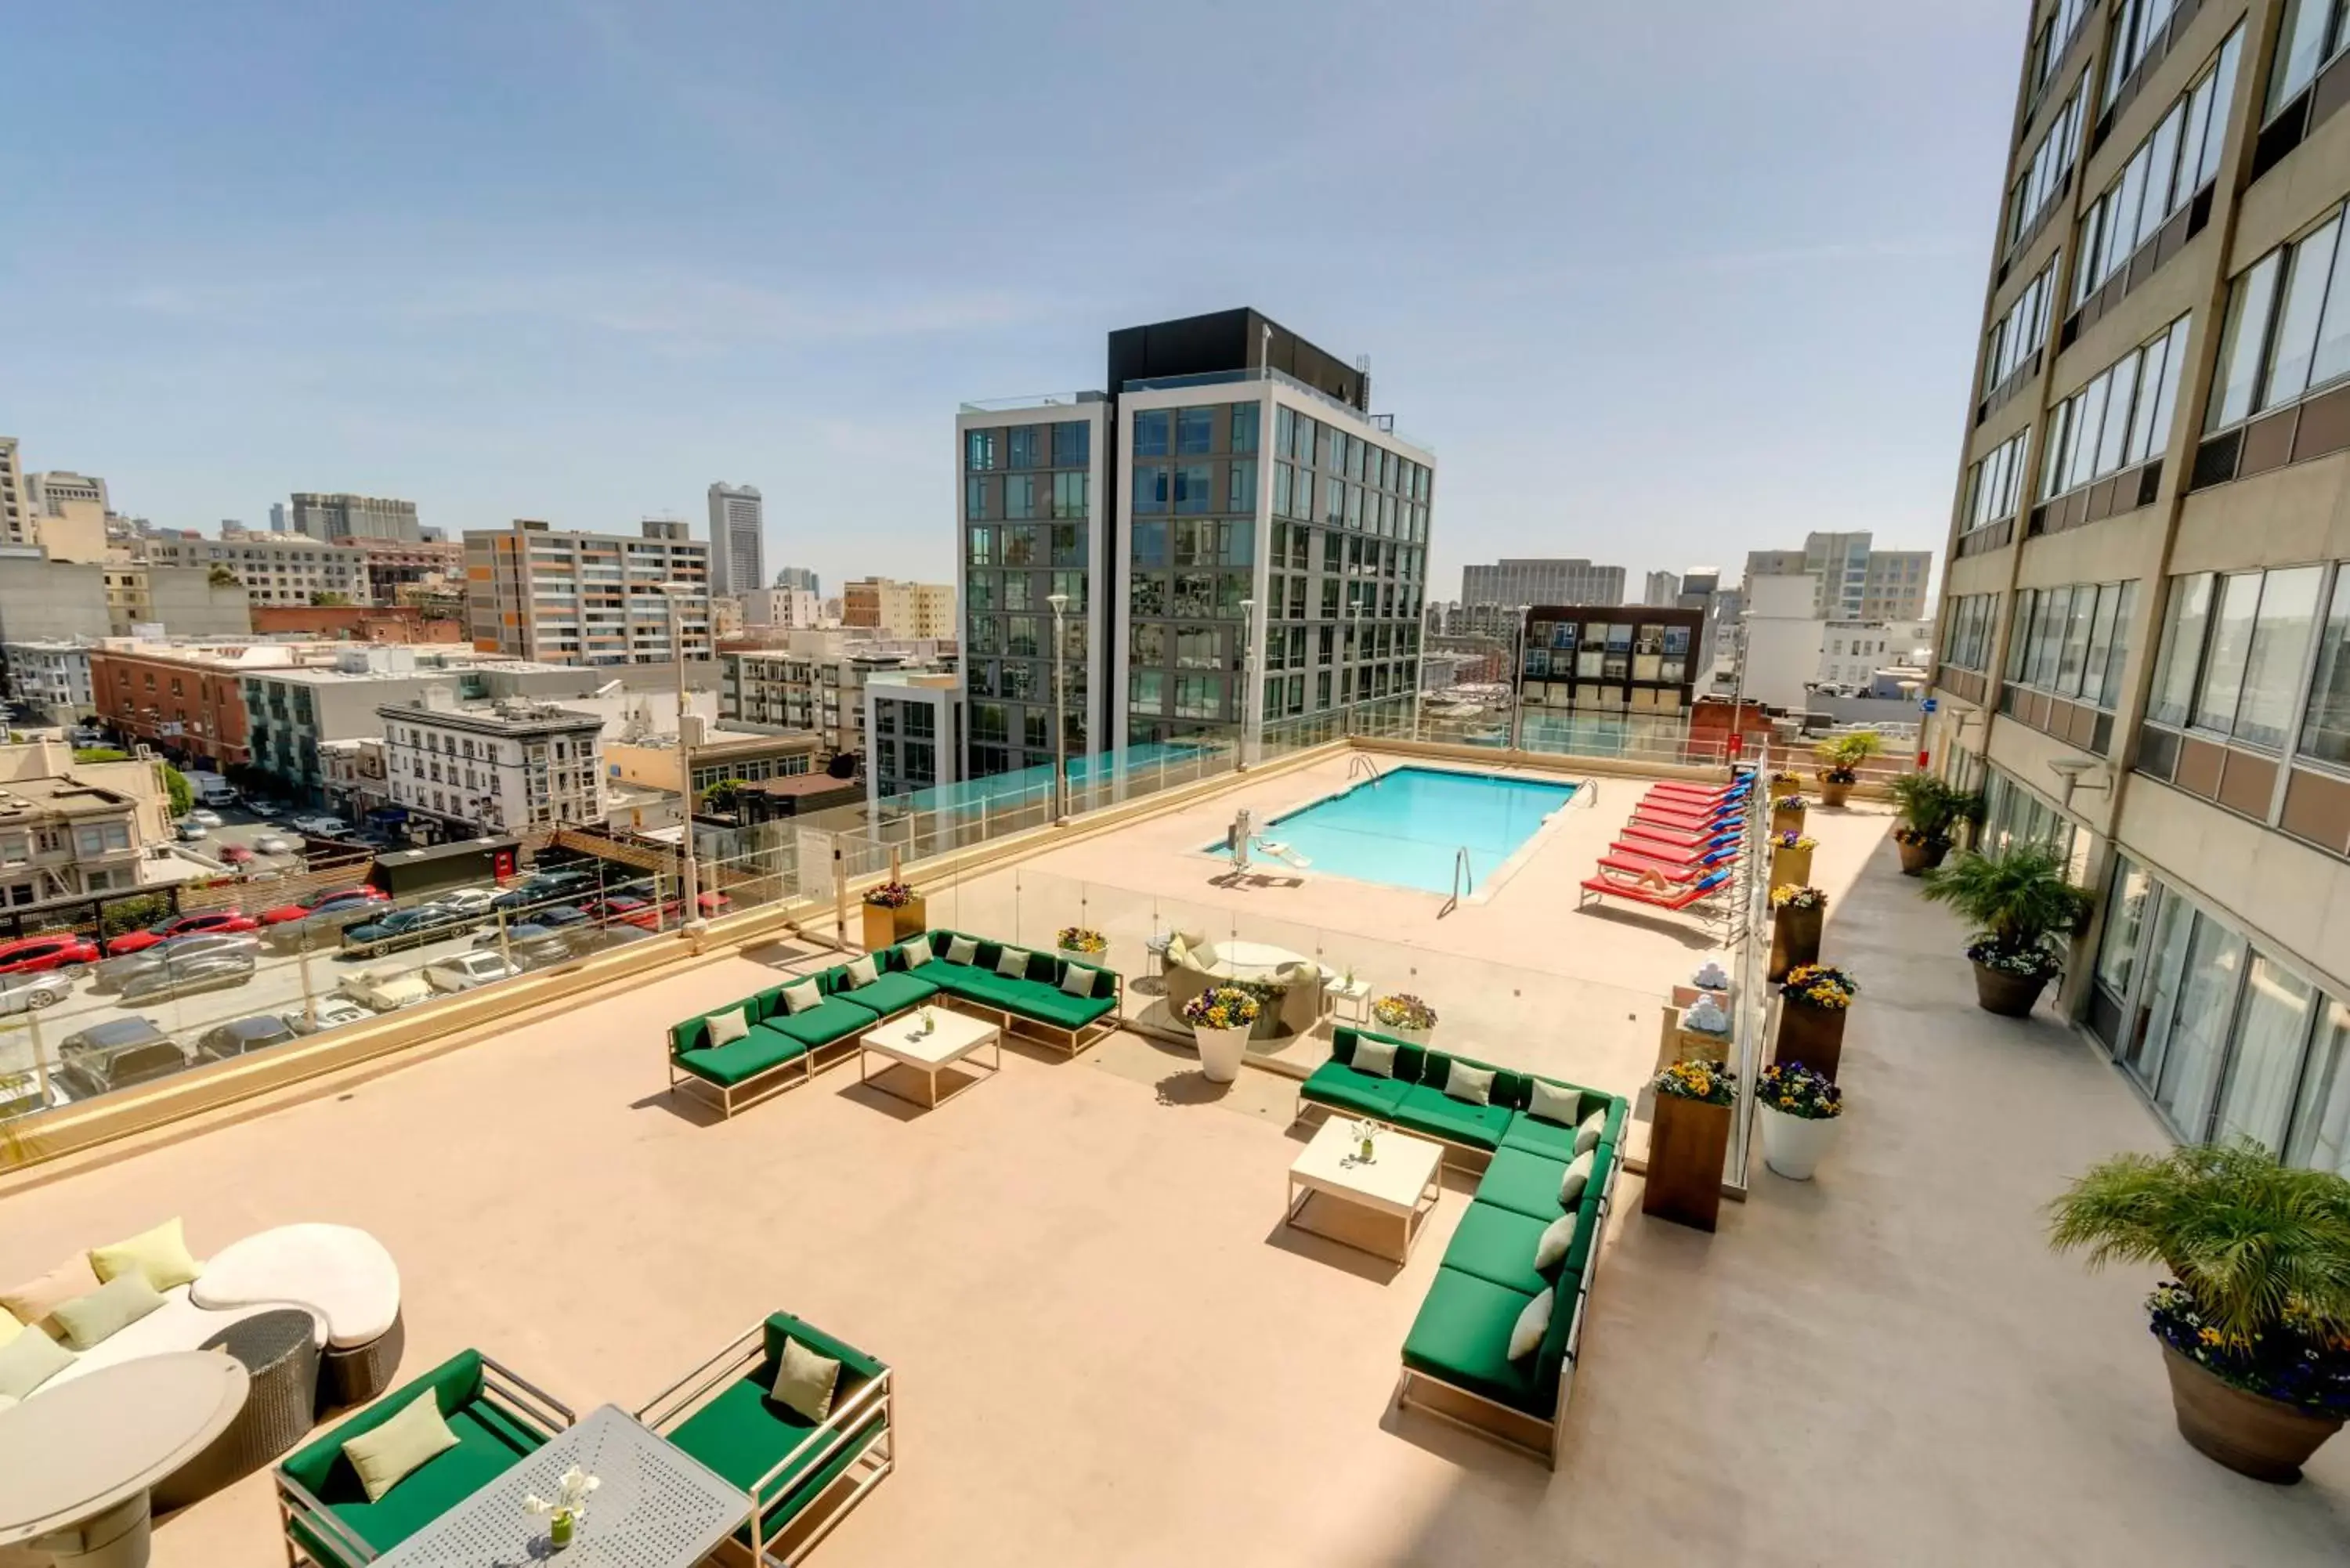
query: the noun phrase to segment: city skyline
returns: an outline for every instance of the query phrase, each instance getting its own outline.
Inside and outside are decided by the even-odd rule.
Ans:
[[[0,417],[40,466],[108,474],[123,510],[175,528],[261,515],[267,498],[307,484],[409,497],[450,537],[525,515],[602,530],[664,511],[692,517],[713,477],[759,483],[779,503],[766,553],[843,578],[871,568],[943,577],[953,544],[942,410],[963,399],[1069,389],[1090,379],[1096,346],[1069,321],[1160,319],[1246,303],[1371,361],[1374,395],[1447,462],[1452,525],[1430,566],[1434,582],[1497,556],[1590,555],[1641,572],[1742,557],[1747,537],[1866,527],[1891,545],[1930,545],[1944,531],[1975,270],[1999,202],[1997,108],[2012,88],[2011,8],[1984,3],[1926,16],[1747,16],[1727,6],[1679,21],[1521,13],[1472,33],[1406,14],[1354,31],[1347,75],[1301,81],[1279,67],[1326,31],[1310,17],[1277,18],[1233,75],[1201,86],[1201,174],[1107,208],[1100,244],[1058,258],[1002,223],[969,123],[1040,124],[1064,105],[1009,106],[957,65],[1003,55],[984,21],[941,11],[883,52],[852,23],[690,16],[655,24],[619,6],[421,22],[255,8],[256,51],[160,6],[105,23],[52,15],[17,34],[29,88],[0,106],[0,170],[162,237],[131,250],[104,244],[98,223],[0,239],[0,269],[19,306],[17,393]],[[1187,223],[1355,163],[1394,182],[1396,202],[1333,206],[1310,245],[1284,225],[1206,224],[1209,242],[1166,250],[1150,240],[1162,211]],[[1035,66],[1116,103],[1139,88],[1139,19],[1078,13],[1040,34]],[[1577,154],[1635,120],[1641,99],[1691,73],[1725,83],[1612,173]],[[804,124],[874,124],[874,102],[899,104],[846,161],[792,152]],[[123,113],[68,138],[55,104],[101,88]],[[1072,148],[1063,175],[1102,190],[1122,152]],[[1795,452],[1843,452],[1828,485],[1795,482]],[[419,108],[454,93],[477,104],[461,122]],[[1345,109],[1369,90],[1390,107],[1374,124]],[[1330,245],[1378,256],[1378,265],[1330,268]],[[304,236],[341,230],[331,263]],[[745,67],[705,83],[708,59]],[[1214,109],[1248,106],[1245,132]]]

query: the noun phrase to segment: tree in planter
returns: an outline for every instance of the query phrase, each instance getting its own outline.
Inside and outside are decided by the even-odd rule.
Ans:
[[[1980,815],[1980,798],[1959,790],[1937,775],[1915,772],[1896,776],[1889,786],[1900,809],[1903,823],[1894,830],[1904,876],[1918,876],[1941,864],[1955,841],[1959,827]]]
[[[1814,749],[1814,756],[1822,765],[1819,776],[1824,804],[1832,807],[1841,807],[1847,802],[1851,789],[1858,781],[1858,766],[1886,751],[1883,737],[1875,731],[1859,731],[1818,742]]]
[[[1966,952],[1975,968],[1980,1007],[2005,1016],[2027,1016],[2048,982],[2062,971],[2062,943],[2084,926],[2092,907],[2092,896],[2067,881],[2064,861],[2037,845],[2015,845],[1995,858],[1970,850],[1925,875],[1925,896],[1931,901],[1948,904],[1979,928]]]
[[[2350,1416],[2350,1183],[2338,1175],[2283,1165],[2249,1139],[2232,1147],[2186,1147],[2163,1157],[2125,1153],[2096,1165],[2051,1206],[2050,1245],[2061,1252],[2085,1249],[2092,1269],[2115,1262],[2162,1264],[2172,1276],[2147,1297],[2151,1330],[2163,1343],[2181,1436],[2210,1458],[2258,1480],[2296,1480],[2301,1463]]]

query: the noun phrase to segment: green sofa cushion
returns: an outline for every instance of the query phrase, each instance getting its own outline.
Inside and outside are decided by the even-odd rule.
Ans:
[[[1392,1120],[1396,1107],[1409,1086],[1392,1079],[1359,1071],[1332,1056],[1305,1080],[1300,1092],[1305,1099],[1384,1120]]]
[[[745,1038],[720,1047],[687,1051],[676,1058],[677,1065],[694,1075],[723,1086],[733,1086],[806,1054],[810,1043],[782,1032],[774,1023],[755,1025]]]
[[[431,1386],[444,1418],[452,1416],[481,1397],[484,1386],[483,1356],[477,1350],[465,1350],[400,1386],[369,1407],[286,1457],[279,1468],[322,1501],[335,1501],[329,1494],[330,1480],[338,1467],[357,1497],[365,1498],[355,1471],[342,1459],[341,1444],[349,1438],[371,1431],[396,1415],[421,1392]]]
[[[1113,1012],[1117,1002],[1108,993],[1083,999],[1074,997],[1052,984],[1030,981],[1010,983],[1014,990],[1006,1003],[1011,1010],[1028,1018],[1065,1029],[1076,1030],[1085,1028]]]
[[[929,980],[941,991],[949,994],[973,1000],[981,1000],[981,992],[989,982],[1001,982],[1001,978],[976,966],[953,963],[942,959],[935,959],[919,971],[919,976]]]
[[[1577,1129],[1574,1127],[1563,1127],[1521,1111],[1514,1114],[1500,1142],[1501,1148],[1517,1150],[1564,1164],[1574,1158]]]
[[[1472,1201],[1466,1209],[1442,1259],[1442,1265],[1531,1296],[1555,1283],[1556,1266],[1548,1276],[1534,1270],[1533,1258],[1547,1222],[1494,1204]]]
[[[1565,1160],[1554,1160],[1517,1149],[1505,1147],[1496,1150],[1476,1190],[1475,1198],[1547,1222],[1565,1212],[1559,1196],[1567,1164]]]
[[[810,1440],[818,1425],[769,1397],[785,1338],[794,1338],[816,1353],[840,1361],[843,1367],[833,1407],[836,1413],[885,1369],[878,1360],[789,1314],[775,1314],[764,1324],[763,1361],[747,1375],[728,1386],[675,1429],[669,1440],[731,1482],[745,1490],[788,1457],[796,1457],[766,1489],[772,1504],[764,1517],[764,1528],[773,1532],[823,1490],[882,1428],[877,1423],[815,1472],[807,1471],[824,1444]]]
[[[920,975],[899,970],[880,974],[871,983],[841,992],[845,998],[884,1016],[896,1013],[919,1005],[936,995],[940,987]]]
[[[1544,1386],[1539,1352],[1512,1363],[1506,1353],[1513,1328],[1531,1296],[1447,1265],[1440,1267],[1405,1342],[1401,1358],[1407,1366],[1545,1419],[1555,1405],[1555,1376]]]
[[[754,1032],[754,1035],[763,1031],[778,1032],[812,1047],[827,1045],[869,1030],[879,1023],[879,1016],[871,1010],[842,997],[828,996],[817,1005],[795,1014],[775,1016]]]
[[[821,1466],[814,1463],[826,1446],[823,1442],[810,1442],[772,1485],[783,1490],[762,1517],[763,1545],[772,1542],[787,1529],[791,1522],[856,1462],[860,1454],[888,1431],[887,1420],[877,1418],[862,1423]],[[734,1538],[747,1549],[752,1539],[748,1522],[736,1531]]]
[[[1394,1044],[1398,1046],[1393,1064],[1393,1077],[1407,1085],[1421,1082],[1427,1052],[1425,1047],[1394,1040],[1391,1036],[1346,1026],[1334,1028],[1332,1059],[1351,1065],[1355,1043],[1360,1037]]]
[[[1461,1144],[1485,1149],[1495,1149],[1514,1112],[1501,1105],[1476,1106],[1451,1096],[1424,1083],[1408,1087],[1400,1097],[1394,1118],[1399,1126]]]
[[[1530,1096],[1524,1076],[1513,1070],[1471,1057],[1460,1056],[1430,1049],[1424,1053],[1416,1081],[1440,1093],[1446,1084],[1451,1062],[1458,1061],[1468,1066],[1492,1072],[1495,1077],[1489,1088],[1489,1104],[1510,1111],[1523,1107]]]

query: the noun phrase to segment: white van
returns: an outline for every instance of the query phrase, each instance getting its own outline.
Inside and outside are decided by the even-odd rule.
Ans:
[[[197,803],[213,807],[237,805],[239,798],[238,793],[222,775],[213,773],[192,773],[186,775]]]

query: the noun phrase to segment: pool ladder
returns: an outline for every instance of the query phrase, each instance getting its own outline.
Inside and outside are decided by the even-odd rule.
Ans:
[[[1357,753],[1350,759],[1348,780],[1350,785],[1357,776],[1366,776],[1375,789],[1378,784],[1381,775],[1374,758],[1366,753]]]
[[[1458,846],[1453,870],[1453,884],[1451,897],[1439,912],[1440,919],[1456,909],[1464,891],[1474,893],[1473,872],[1467,846]]]

